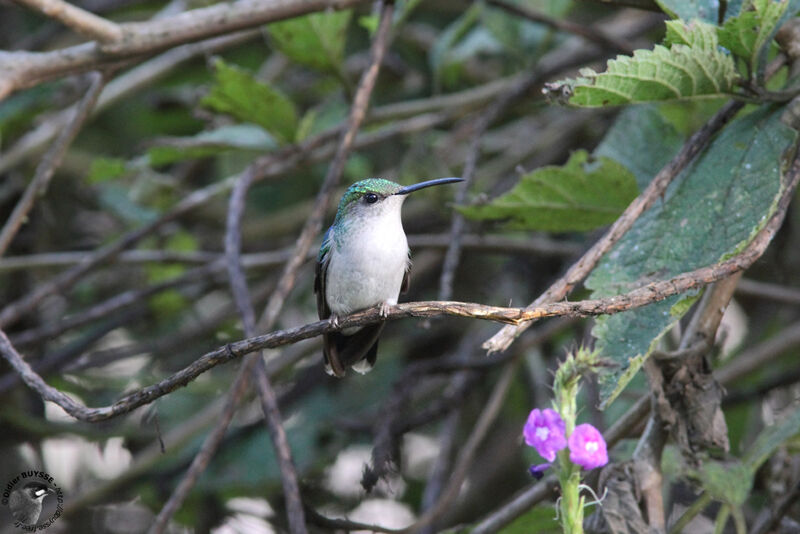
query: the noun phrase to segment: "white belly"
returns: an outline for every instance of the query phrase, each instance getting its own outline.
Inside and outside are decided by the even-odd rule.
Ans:
[[[326,295],[328,306],[334,314],[343,315],[383,303],[396,304],[399,294],[404,274],[409,264],[407,239],[398,218],[397,224],[388,224],[381,228],[373,226],[349,227],[346,238],[338,235],[338,241],[332,245],[330,262],[327,270]]]

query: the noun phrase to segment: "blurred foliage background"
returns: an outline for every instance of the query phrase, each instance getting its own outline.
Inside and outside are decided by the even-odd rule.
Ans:
[[[322,182],[361,72],[368,65],[370,40],[379,19],[373,5],[310,15],[263,26],[224,42],[181,45],[119,70],[0,264],[0,307],[10,305],[100,248],[158,220],[157,227],[111,262],[102,264],[3,328],[12,342],[48,383],[92,406],[107,405],[125,393],[157,382],[209,351],[243,337],[222,259],[228,197],[233,180],[260,156],[268,169],[249,192],[242,229],[244,263],[257,311],[262,310]],[[533,483],[526,470],[538,457],[521,443],[521,427],[531,408],[548,406],[552,371],[566,351],[593,342],[591,319],[554,319],[531,328],[504,353],[487,358],[481,346],[499,327],[472,319],[392,320],[383,333],[378,364],[370,374],[337,380],[324,375],[318,338],[264,353],[279,399],[305,502],[320,513],[392,527],[404,527],[428,508],[473,428],[497,380],[501,363],[518,362],[501,410],[481,443],[458,498],[428,531],[478,523]],[[546,102],[538,82],[506,108],[479,137],[476,173],[462,211],[454,211],[453,188],[433,188],[408,200],[403,217],[414,260],[408,301],[436,299],[453,214],[469,215],[452,299],[501,306],[524,306],[533,300],[593,243],[702,124],[727,100],[728,89],[696,99],[614,107],[572,108]],[[550,81],[577,77],[580,66],[605,71],[605,59],[663,41],[668,16],[648,2],[598,2],[571,0],[519,0],[511,4],[540,13],[548,23],[533,22],[493,2],[398,0],[391,42],[363,125],[336,196],[350,183],[374,175],[407,184],[438,177],[461,175],[482,116],[530,73],[542,68]],[[173,491],[219,414],[238,365],[235,360],[128,415],[97,424],[78,423],[24,386],[9,365],[0,362],[0,483],[25,469],[45,469],[65,491],[65,511],[51,532],[143,532]],[[728,387],[723,406],[732,456],[738,457],[798,399],[800,221],[792,208],[768,252],[745,275],[722,323],[714,351],[714,364],[764,350],[770,358]],[[609,258],[587,284],[600,295],[616,294],[643,276],[659,279],[717,261],[749,234],[777,193],[751,181],[773,169],[795,135],[778,124],[781,109],[746,108],[738,130],[726,130],[702,182],[682,190],[686,206],[652,232],[657,245],[644,255],[685,247],[693,262],[647,263],[635,273]],[[267,532],[287,530],[278,466],[256,397],[250,396],[170,528],[177,532]],[[9,215],[54,134],[65,125],[60,112],[86,93],[90,80],[78,74],[17,92],[0,103],[0,221]],[[12,3],[0,0],[0,50],[40,52],[81,42],[62,26]],[[798,487],[800,460],[794,441],[774,440],[743,508],[749,524],[770,513],[770,502]],[[203,1],[81,0],[75,4],[120,23],[208,5]],[[649,388],[640,372],[607,410],[599,411],[601,385],[591,378],[582,391],[580,418],[606,430]],[[758,190],[764,198],[703,199],[723,178],[713,170],[752,143],[769,145],[732,191]],[[288,328],[316,321],[312,261],[306,263],[275,328]],[[676,447],[668,445],[662,462],[669,513],[678,514],[697,499]],[[554,494],[504,528],[509,532],[554,532]],[[637,342],[672,350],[692,314],[649,327]],[[614,41],[604,44],[554,28],[552,21],[568,21]],[[614,462],[630,458],[642,428],[636,427],[611,451]],[[800,531],[800,507],[786,509],[776,532]],[[687,220],[685,212],[699,215],[692,242],[679,232],[671,243],[665,237]],[[524,183],[559,184],[573,193],[538,196]],[[369,494],[361,484],[365,464],[384,476]],[[734,232],[725,216],[755,219]],[[786,67],[769,82],[784,85],[794,74]],[[714,528],[701,515],[693,533]],[[199,195],[204,199],[189,210],[180,206]],[[486,201],[504,194],[510,207]],[[515,196],[535,201],[522,211]],[[591,295],[582,286],[570,300]]]

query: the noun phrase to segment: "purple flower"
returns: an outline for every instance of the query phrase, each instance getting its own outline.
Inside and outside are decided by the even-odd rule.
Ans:
[[[523,432],[526,443],[530,446],[534,447],[542,457],[550,462],[554,461],[557,452],[567,446],[567,441],[565,437],[565,424],[558,413],[554,410],[550,409],[539,410],[539,409],[532,410],[524,427]]]
[[[569,437],[568,444],[570,452],[570,460],[574,463],[588,470],[606,465],[608,461],[607,446],[601,434],[596,428],[589,424],[582,424],[577,426]]]
[[[541,480],[544,475],[544,471],[551,467],[551,463],[542,463],[544,464],[532,465],[529,468],[529,474],[537,480]]]

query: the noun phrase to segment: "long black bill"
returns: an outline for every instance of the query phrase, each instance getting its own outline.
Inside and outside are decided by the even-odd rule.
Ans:
[[[432,186],[439,185],[462,182],[464,178],[454,177],[450,177],[446,178],[442,178],[430,180],[423,182],[404,187],[395,193],[398,195],[405,195],[418,190]]]

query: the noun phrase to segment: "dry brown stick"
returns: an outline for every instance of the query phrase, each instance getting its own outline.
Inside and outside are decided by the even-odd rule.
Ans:
[[[218,4],[181,13],[173,16],[148,21],[119,24],[122,36],[109,43],[90,42],[49,52],[0,52],[0,70],[5,74],[0,80],[0,101],[16,90],[36,85],[54,78],[100,68],[136,56],[144,56],[175,46],[261,25],[266,23],[329,9],[341,10],[364,2],[364,0],[245,0],[237,2]]]
[[[74,107],[70,114],[70,119],[67,123],[67,127],[63,129],[48,152],[44,156],[37,167],[34,176],[0,232],[0,258],[4,254],[12,240],[27,217],[37,198],[45,193],[54,174],[68,148],[74,139],[87,118],[97,99],[106,81],[106,75],[99,73],[93,73],[91,84],[84,97]]]
[[[103,43],[113,42],[122,38],[123,32],[119,25],[106,19],[62,0],[14,0],[20,3],[38,11],[47,16],[57,20],[79,33]]]
[[[593,270],[603,256],[632,226],[639,216],[653,204],[663,194],[670,183],[706,145],[714,134],[724,126],[743,106],[742,102],[731,101],[724,106],[697,132],[690,138],[680,151],[653,179],[645,190],[634,200],[600,240],[561,277],[529,306],[535,307],[548,302],[555,302],[562,299]],[[522,324],[505,327],[484,343],[483,347],[490,353],[503,351],[530,325]]]
[[[258,351],[248,357],[255,360],[256,385],[269,434],[278,459],[285,498],[287,515],[290,531],[294,534],[305,534],[307,530],[296,471],[275,392],[272,386],[263,360],[262,353]],[[236,305],[242,318],[245,336],[255,335],[256,320],[252,301],[241,262],[241,220],[244,212],[246,195],[253,178],[249,174],[242,177],[232,193],[229,205],[225,241],[225,250],[230,284]]]
[[[517,4],[504,0],[486,0],[489,4],[531,21],[544,24],[560,31],[577,35],[595,43],[607,49],[631,55],[634,49],[626,42],[606,34],[602,29],[575,23],[567,20],[558,19]]]

